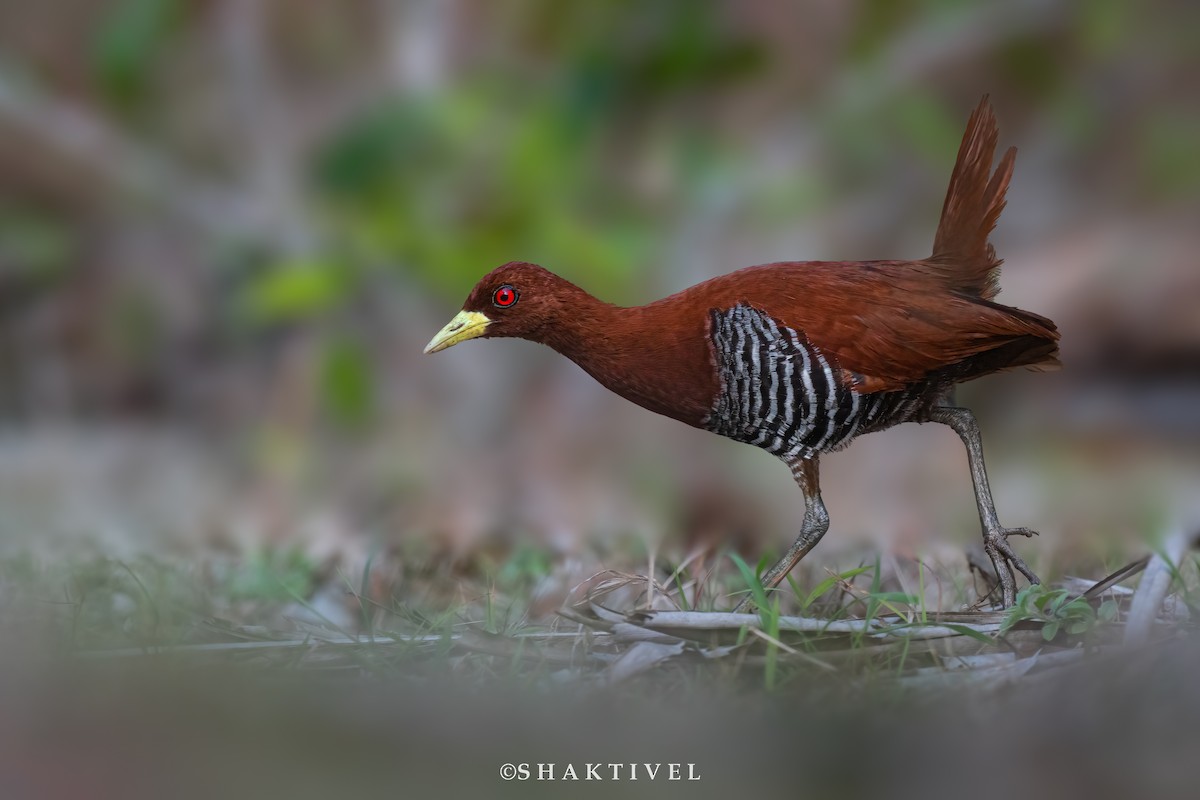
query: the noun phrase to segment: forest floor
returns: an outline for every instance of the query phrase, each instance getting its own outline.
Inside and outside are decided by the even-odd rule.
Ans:
[[[805,562],[778,592],[762,594],[754,578],[770,561],[748,566],[733,550],[716,546],[648,551],[639,540],[608,542],[604,551],[566,559],[534,544],[507,543],[451,559],[414,539],[354,562],[285,543],[211,546],[200,552],[79,537],[72,547],[12,547],[0,557],[0,744],[0,790],[33,786],[56,796],[162,796],[163,786],[191,785],[195,796],[238,796],[287,787],[288,796],[325,796],[348,785],[518,797],[555,789],[555,782],[500,778],[502,765],[576,764],[693,763],[702,780],[689,786],[692,796],[795,784],[815,795],[939,796],[970,786],[974,795],[1009,797],[1031,784],[1066,787],[1054,796],[1159,796],[1182,787],[1200,732],[1200,693],[1194,686],[1200,601],[1200,566],[1194,531],[1177,530],[1153,547],[1079,560],[1080,576],[1070,576],[1060,555],[1046,585],[1022,589],[1016,609],[997,609],[993,577],[980,554],[931,546],[918,554],[866,548]],[[619,790],[637,796],[659,796],[660,781],[631,782],[626,771]],[[68,775],[44,767],[65,752],[81,767]],[[746,593],[755,593],[758,610],[741,616],[729,612]],[[614,779],[584,788],[611,796]]]
[[[594,764],[602,781],[569,786],[571,795],[659,797],[667,790],[726,797],[750,787],[799,792],[805,796],[979,797],[1046,796],[1186,796],[1198,736],[1196,556],[1188,554],[1179,570],[1167,562],[1190,542],[1176,540],[1151,558],[1134,590],[1117,574],[1110,585],[1073,579],[1023,591],[1016,609],[932,612],[903,590],[888,590],[878,562],[787,588],[755,614],[735,615],[715,608],[716,599],[744,590],[749,568],[730,555],[727,570],[680,563],[653,587],[637,573],[605,572],[578,589],[574,603],[544,613],[531,610],[528,599],[553,574],[530,552],[472,579],[470,566],[452,576],[415,561],[393,565],[393,583],[374,581],[379,564],[358,575],[319,575],[287,552],[185,564],[162,559],[88,559],[49,567],[25,557],[0,561],[0,700],[6,711],[0,726],[0,794],[24,789],[28,796],[155,797],[323,796],[348,791],[519,797],[561,795],[568,765],[581,777]],[[665,784],[646,775],[659,763],[698,776],[698,783]],[[543,779],[503,777],[520,768]]]

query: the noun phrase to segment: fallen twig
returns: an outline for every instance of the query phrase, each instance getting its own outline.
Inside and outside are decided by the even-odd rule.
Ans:
[[[1117,586],[1120,582],[1136,574],[1145,569],[1150,560],[1150,556],[1145,556],[1125,566],[1097,582],[1084,591],[1081,596],[1090,600],[1098,597],[1105,592],[1115,588],[1122,588]],[[1125,590],[1128,594],[1133,594],[1133,590]]]
[[[1146,572],[1131,602],[1127,618],[1124,641],[1126,645],[1144,644],[1150,637],[1156,620],[1168,593],[1173,579],[1178,573],[1178,566],[1189,548],[1194,545],[1198,537],[1194,534],[1188,535],[1180,528],[1163,542],[1162,550],[1149,557]]]
[[[779,631],[830,634],[860,634],[876,638],[893,637],[915,639],[937,638],[962,635],[960,628],[965,627],[977,632],[990,635],[999,631],[1001,621],[977,623],[953,621],[953,626],[930,623],[911,623],[898,620],[892,625],[882,619],[864,620],[828,620],[794,616],[781,616],[778,621]],[[744,627],[758,627],[762,618],[757,614],[705,612],[644,611],[631,614],[628,618],[630,622],[658,630],[686,630],[701,631],[734,630]]]

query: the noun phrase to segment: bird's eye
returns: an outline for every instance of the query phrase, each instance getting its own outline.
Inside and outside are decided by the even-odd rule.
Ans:
[[[516,303],[518,299],[518,293],[511,285],[504,285],[496,289],[493,295],[493,303],[497,306],[503,308],[510,307]]]

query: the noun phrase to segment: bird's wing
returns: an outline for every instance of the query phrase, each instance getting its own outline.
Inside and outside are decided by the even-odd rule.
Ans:
[[[774,292],[756,291],[756,304],[782,324],[803,332],[811,342],[837,362],[847,383],[862,392],[896,390],[925,380],[935,373],[950,371],[961,380],[1009,367],[1053,362],[1058,335],[1053,323],[1043,317],[957,292],[949,292],[924,273],[924,262],[876,262],[854,263],[817,262],[780,266],[779,278],[791,270],[804,271],[790,279],[771,281],[777,284]]]
[[[1056,365],[1058,333],[1053,323],[1044,317],[948,288],[928,261],[876,261],[872,262],[781,262],[751,267],[714,278],[644,308],[690,320],[696,333],[703,329],[709,313],[743,304],[764,312],[781,325],[799,332],[839,366],[846,384],[863,393],[903,389],[939,374],[958,382],[1011,367],[1028,366],[1050,368]]]

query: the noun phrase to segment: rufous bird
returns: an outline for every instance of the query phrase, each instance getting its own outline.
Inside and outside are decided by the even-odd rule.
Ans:
[[[1033,584],[1040,581],[1008,543],[1009,535],[1033,536],[1031,529],[1002,527],[997,517],[984,464],[979,426],[972,412],[952,402],[954,385],[1015,366],[1045,369],[1057,366],[1059,334],[1053,322],[1043,316],[995,302],[1000,261],[988,239],[1003,209],[1017,151],[1011,147],[991,171],[999,131],[986,95],[972,114],[955,163],[930,257],[916,261],[780,262],[745,268],[704,282],[647,305],[626,308],[606,303],[538,265],[512,261],[488,273],[471,291],[462,309],[424,350],[431,354],[472,338],[517,337],[545,344],[575,362],[608,389],[643,407],[685,423],[763,449],[786,462],[806,498],[801,531],[782,559],[761,577],[765,587],[772,590],[823,537],[830,523],[819,488],[819,456],[845,447],[858,436],[909,422],[949,425],[965,443],[986,550],[998,574],[1005,607],[1015,603],[1017,569]]]

